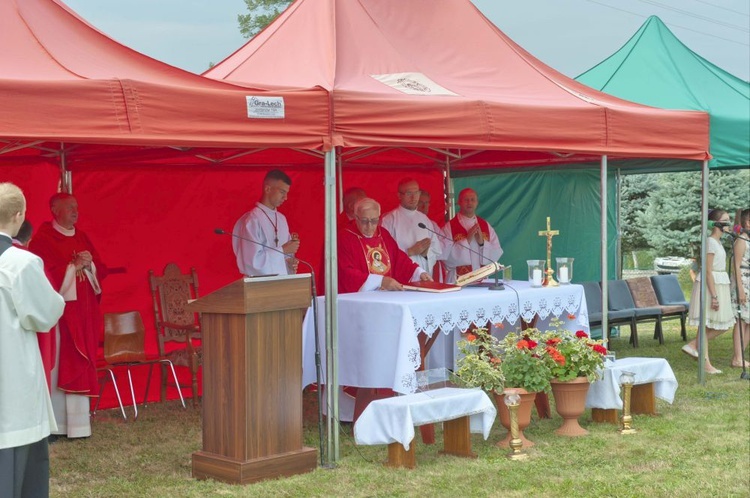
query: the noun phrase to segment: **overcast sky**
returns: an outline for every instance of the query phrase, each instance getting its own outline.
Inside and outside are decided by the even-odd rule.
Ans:
[[[620,48],[651,15],[657,15],[692,50],[720,67],[747,81],[750,77],[750,1],[742,0],[472,0],[477,7],[506,34],[545,63],[573,78],[593,66]],[[239,33],[236,15],[247,12],[244,0],[62,0],[82,17],[114,39],[136,50],[167,63],[198,73],[207,69],[210,62],[217,63],[229,55],[247,41]]]

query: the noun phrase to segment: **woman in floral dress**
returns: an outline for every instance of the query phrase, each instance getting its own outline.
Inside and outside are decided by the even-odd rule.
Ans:
[[[734,353],[731,363],[733,367],[741,368],[743,359],[742,348],[747,350],[750,334],[750,234],[740,232],[733,245],[733,255],[731,289],[732,304],[737,316],[734,332]],[[735,220],[735,225],[741,229],[750,230],[750,209],[738,210]],[[750,363],[745,359],[745,367],[750,369]]]

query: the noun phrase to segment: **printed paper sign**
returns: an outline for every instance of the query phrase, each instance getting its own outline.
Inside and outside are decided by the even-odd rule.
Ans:
[[[251,96],[246,96],[247,110],[247,117],[253,119],[281,119],[285,118],[285,105],[283,97]]]
[[[439,85],[422,73],[411,73],[398,73],[375,75],[370,75],[375,79],[403,93],[413,95],[442,95],[457,96],[457,94]]]

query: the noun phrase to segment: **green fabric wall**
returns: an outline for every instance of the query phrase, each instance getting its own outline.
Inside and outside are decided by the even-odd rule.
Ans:
[[[546,230],[546,216],[551,217],[551,229],[560,231],[560,235],[553,237],[552,256],[553,270],[555,257],[575,257],[573,282],[601,280],[600,247],[600,185],[599,170],[579,170],[521,172],[454,178],[455,198],[463,188],[469,187],[475,189],[479,198],[478,214],[489,222],[496,231],[504,252],[499,262],[513,267],[513,278],[519,280],[527,278],[527,259],[546,259],[546,238],[538,235],[539,230]],[[615,278],[616,230],[616,184],[613,172],[608,177],[608,278]]]

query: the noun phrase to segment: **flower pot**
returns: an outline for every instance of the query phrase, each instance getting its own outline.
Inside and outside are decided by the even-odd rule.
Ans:
[[[556,410],[563,419],[563,423],[561,427],[554,432],[559,435],[569,436],[573,437],[587,435],[588,431],[582,428],[578,422],[578,418],[584,413],[587,394],[589,389],[590,383],[586,377],[579,377],[572,380],[563,382],[555,380],[551,381],[552,392],[554,397]]]
[[[519,431],[519,437],[526,448],[534,446],[534,442],[527,439],[522,431],[530,424],[531,418],[531,413],[537,393],[528,393],[523,389],[518,389],[521,398],[520,405],[517,412]],[[497,408],[498,416],[503,427],[508,431],[505,438],[495,444],[499,447],[508,448],[511,439],[510,424],[510,412],[504,401],[505,395],[501,393],[493,392],[494,397]]]

